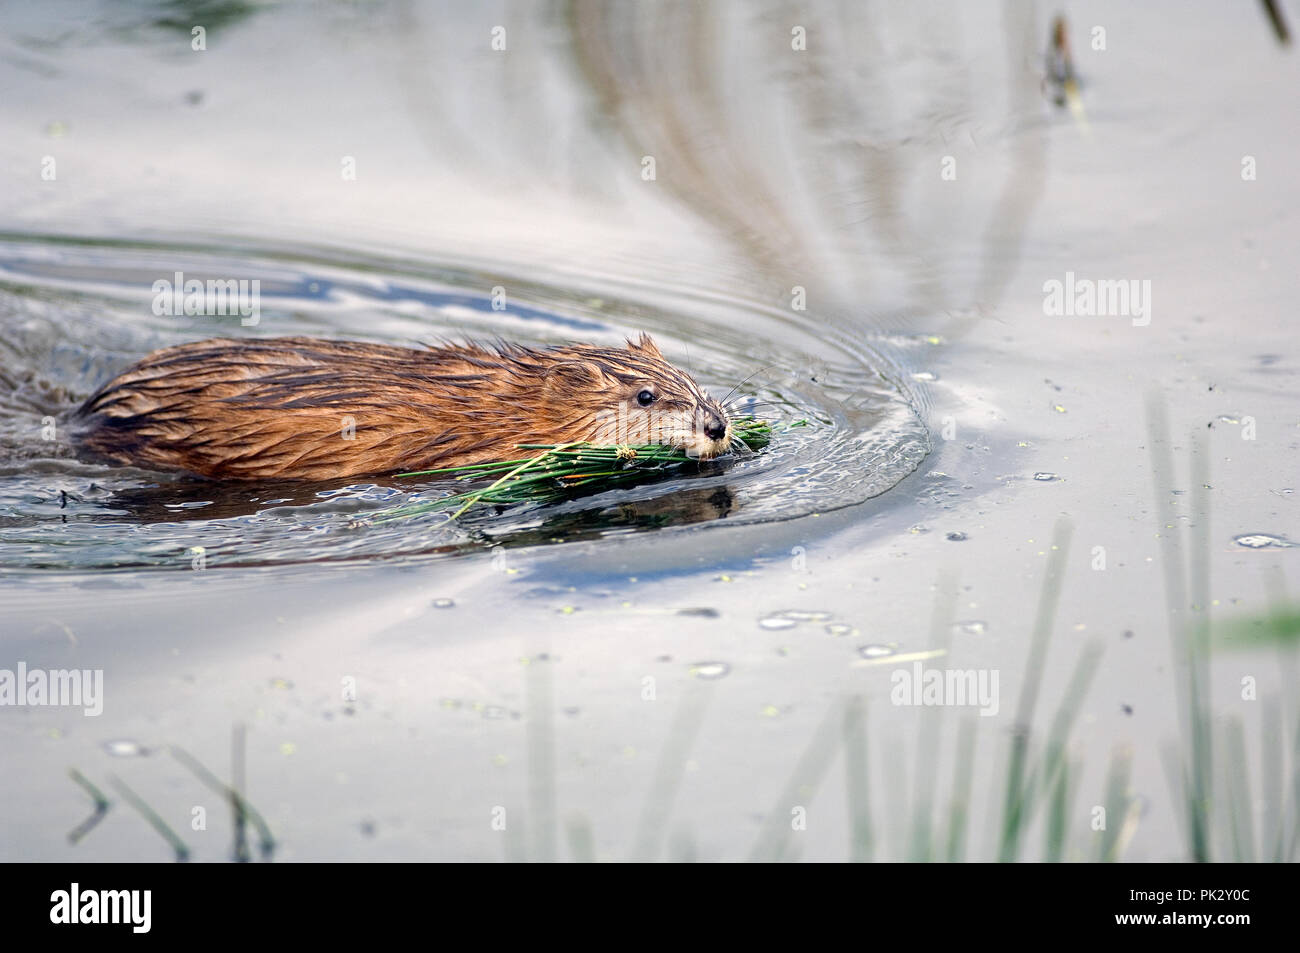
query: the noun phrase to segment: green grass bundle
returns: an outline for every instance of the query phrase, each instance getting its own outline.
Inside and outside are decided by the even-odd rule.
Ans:
[[[464,481],[477,481],[496,477],[488,486],[400,507],[373,516],[366,522],[377,523],[453,508],[452,520],[479,504],[504,506],[527,502],[554,502],[571,496],[575,491],[599,492],[640,482],[653,473],[680,466],[695,460],[682,449],[662,445],[610,446],[585,443],[562,444],[519,444],[518,450],[532,452],[531,456],[459,467],[400,473],[400,477],[445,476]],[[748,416],[731,422],[736,441],[754,452],[769,444],[773,429],[771,424]],[[807,425],[804,420],[789,426]]]

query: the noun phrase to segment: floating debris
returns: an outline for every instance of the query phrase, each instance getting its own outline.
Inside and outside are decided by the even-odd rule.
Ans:
[[[1058,16],[1053,20],[1046,58],[1046,75],[1043,86],[1055,105],[1059,107],[1068,107],[1080,130],[1086,134],[1089,130],[1081,98],[1081,81],[1075,68],[1070,48],[1067,22],[1063,16]]]

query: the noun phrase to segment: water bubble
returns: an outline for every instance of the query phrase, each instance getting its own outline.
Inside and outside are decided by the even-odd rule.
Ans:
[[[968,539],[967,535],[963,532],[951,532],[946,535],[946,539],[950,541],[964,541]]]
[[[859,648],[859,654],[866,659],[877,659],[887,657],[895,654],[896,648],[892,646],[881,644],[869,644]]]
[[[689,667],[690,674],[700,679],[713,680],[725,677],[731,670],[730,664],[720,661],[698,662]]]
[[[133,740],[125,739],[117,739],[103,743],[104,750],[113,757],[141,757],[146,756],[150,753],[148,749]]]
[[[797,622],[822,622],[829,621],[833,615],[829,612],[816,610],[786,610],[777,614],[785,618],[791,619]]]
[[[1032,475],[1034,480],[1042,482],[1049,482],[1058,480],[1059,476],[1057,474],[1049,472],[1036,472]]]
[[[760,619],[759,626],[768,630],[784,630],[792,628],[799,623],[808,622],[827,622],[834,616],[830,612],[818,610],[806,610],[790,609],[773,613]]]
[[[854,626],[844,623],[828,623],[825,627],[825,631],[832,636],[843,637],[851,634],[854,630]]]
[[[437,598],[431,604],[433,608],[450,608],[454,606],[454,600],[447,598]]]
[[[964,621],[956,622],[953,627],[955,633],[966,635],[982,635],[986,633],[987,627],[987,623],[979,620]]]
[[[677,615],[710,618],[716,618],[720,616],[720,612],[716,608],[710,607],[688,607],[677,610]]]
[[[1234,537],[1234,542],[1244,547],[1257,549],[1269,547],[1290,548],[1294,544],[1280,537],[1266,534],[1246,534]]]

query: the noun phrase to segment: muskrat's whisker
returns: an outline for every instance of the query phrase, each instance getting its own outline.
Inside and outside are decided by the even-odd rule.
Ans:
[[[774,362],[755,371],[737,383],[720,402],[725,406],[726,403],[736,391],[746,383],[759,374],[778,366],[779,362]]]
[[[741,416],[744,412],[760,406],[777,407],[784,406],[776,401],[765,399],[737,398],[736,400],[723,406],[729,414],[736,413]]]

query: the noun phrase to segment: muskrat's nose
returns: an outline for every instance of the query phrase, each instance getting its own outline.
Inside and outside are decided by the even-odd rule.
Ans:
[[[705,434],[709,439],[716,440],[722,439],[726,433],[726,426],[723,421],[716,417],[710,417],[706,422],[703,429]]]

